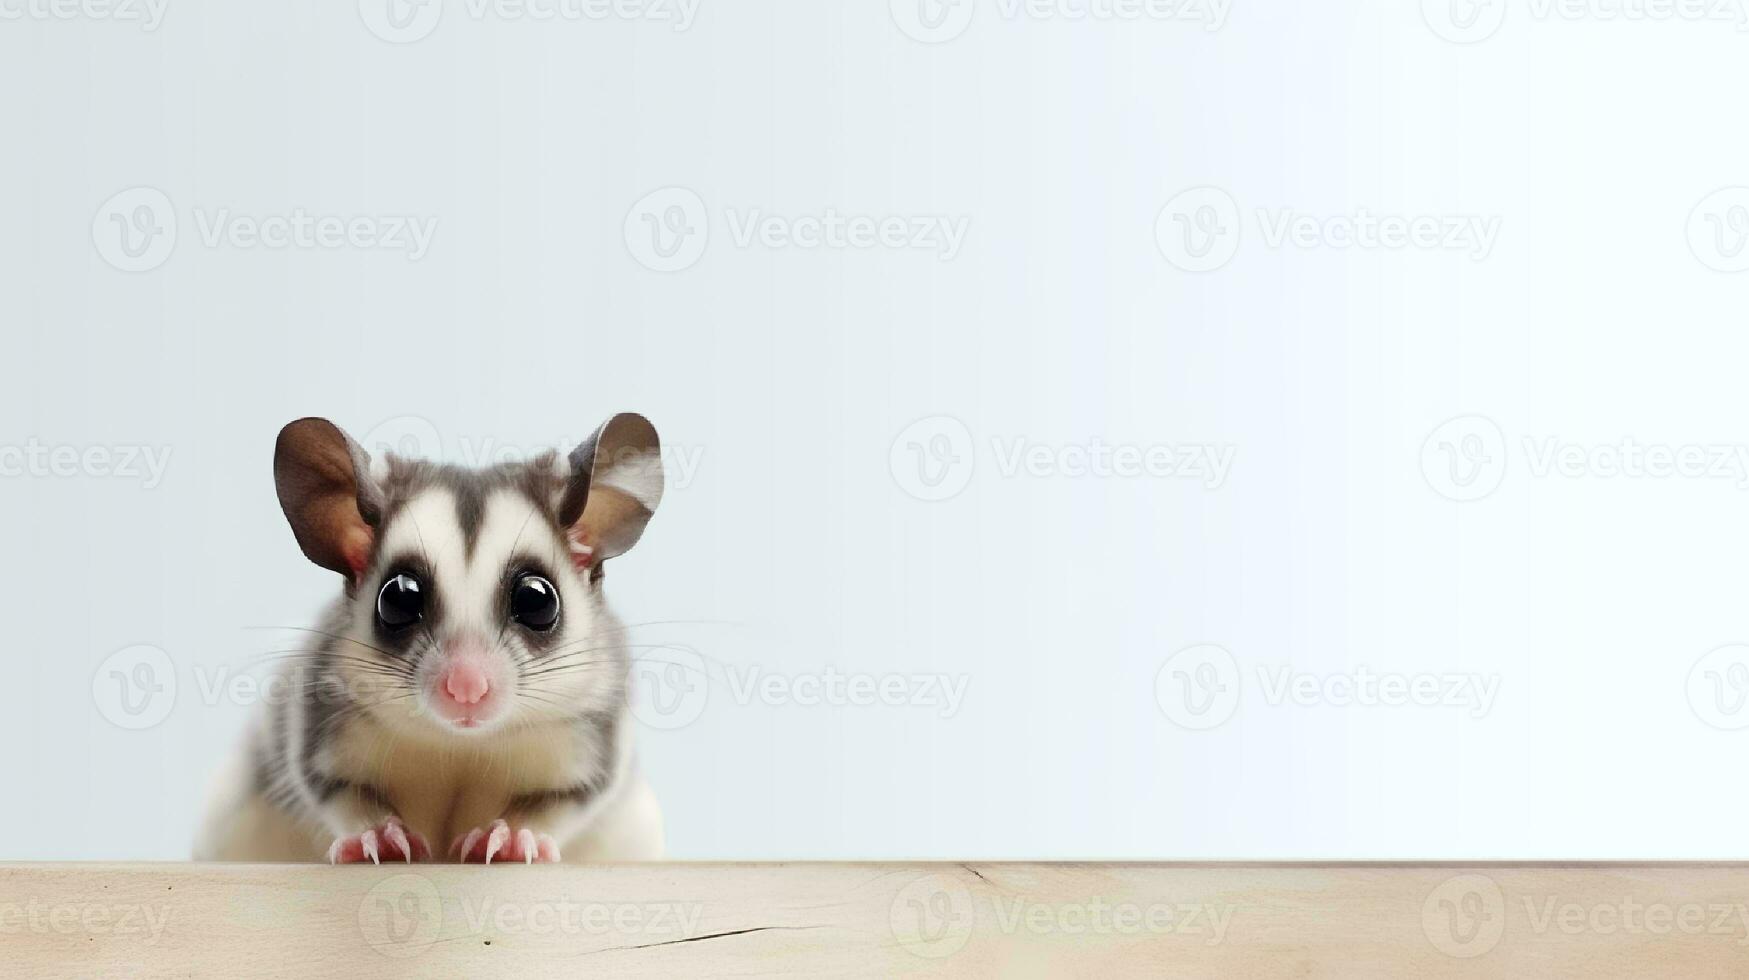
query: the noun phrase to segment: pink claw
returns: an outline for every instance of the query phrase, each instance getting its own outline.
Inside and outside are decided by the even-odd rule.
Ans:
[[[377,826],[353,835],[337,838],[326,853],[330,864],[365,863],[380,864],[384,859],[391,860],[400,859],[408,863],[428,858],[430,853],[428,845],[422,836],[407,829],[398,817],[389,817]]]
[[[400,850],[406,863],[412,863],[413,847],[402,827],[397,824],[389,823],[383,828],[382,836],[391,849],[396,849]]]
[[[555,840],[548,834],[536,832],[526,827],[514,831],[505,820],[496,820],[488,828],[476,828],[457,838],[450,850],[451,856],[464,863],[520,862],[526,864],[558,862],[560,858],[559,849]]]
[[[485,831],[480,828],[474,828],[464,836],[457,839],[452,846],[451,855],[465,862],[474,850],[475,846],[485,835]]]
[[[487,842],[484,863],[490,865],[494,856],[501,850],[510,837],[510,829],[505,821],[499,820],[492,825]]]

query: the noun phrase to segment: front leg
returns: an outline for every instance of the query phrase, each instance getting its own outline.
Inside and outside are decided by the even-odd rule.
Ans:
[[[386,792],[370,778],[346,775],[357,768],[343,768],[346,747],[357,736],[351,725],[345,725],[346,715],[325,701],[313,700],[309,706],[293,705],[307,711],[303,741],[291,745],[300,753],[293,771],[313,812],[334,838],[325,855],[331,864],[371,862],[376,865],[384,860],[399,860],[409,863],[430,858],[430,847],[422,836],[406,827]]]
[[[430,848],[424,837],[406,827],[382,793],[371,787],[340,783],[321,788],[325,796],[318,808],[324,822],[336,836],[326,853],[330,864],[394,861],[398,860],[410,863],[430,858]]]
[[[558,842],[573,837],[590,815],[590,805],[597,795],[592,785],[583,784],[575,787],[518,794],[507,806],[505,816],[483,827],[477,827],[457,837],[450,849],[451,856],[460,862],[491,864],[494,860],[525,863],[553,863],[562,860]]]

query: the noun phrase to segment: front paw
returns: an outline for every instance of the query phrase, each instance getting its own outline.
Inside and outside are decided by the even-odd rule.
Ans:
[[[425,839],[418,833],[408,830],[399,818],[391,816],[375,827],[354,835],[337,838],[330,847],[327,856],[331,864],[372,862],[379,865],[383,860],[422,861],[430,858],[430,849]]]
[[[561,859],[556,841],[548,834],[536,832],[526,827],[513,831],[505,820],[499,819],[486,828],[476,828],[457,838],[450,849],[450,856],[463,863],[520,862],[527,864],[556,862]]]

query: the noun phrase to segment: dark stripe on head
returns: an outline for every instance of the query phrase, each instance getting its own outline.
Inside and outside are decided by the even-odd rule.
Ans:
[[[386,502],[381,528],[391,525],[408,503],[429,489],[442,487],[454,496],[457,525],[462,534],[467,561],[472,561],[483,527],[487,502],[494,493],[504,490],[520,493],[531,504],[549,530],[560,537],[564,536],[564,526],[558,519],[559,499],[566,485],[554,468],[554,457],[549,453],[529,462],[507,462],[483,470],[472,470],[457,466],[392,458],[389,476],[384,482]]]
[[[465,558],[471,561],[476,548],[484,517],[485,503],[493,482],[490,473],[476,473],[460,470],[448,469],[443,472],[444,482],[452,492],[455,500],[458,523],[463,535]]]

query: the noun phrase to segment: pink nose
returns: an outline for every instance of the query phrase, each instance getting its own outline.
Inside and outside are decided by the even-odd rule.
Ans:
[[[444,679],[443,687],[452,699],[463,705],[473,705],[479,703],[489,692],[490,686],[487,674],[478,663],[471,660],[460,660],[451,665]]]

